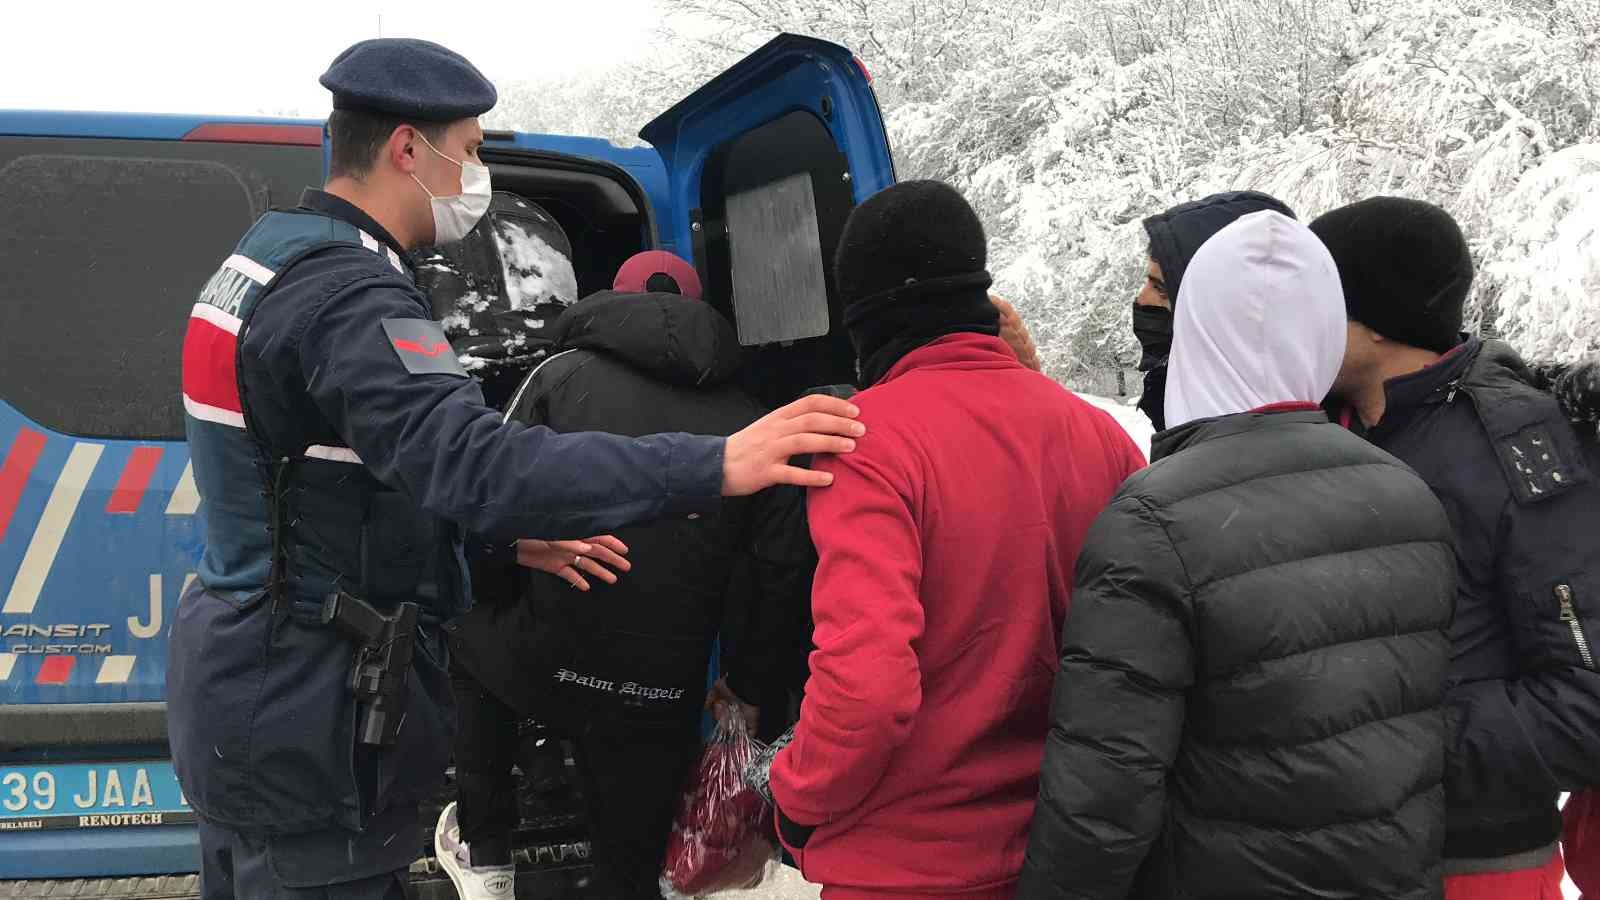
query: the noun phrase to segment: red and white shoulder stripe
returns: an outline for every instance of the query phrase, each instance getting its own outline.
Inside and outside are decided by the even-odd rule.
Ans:
[[[219,303],[229,299],[235,302],[227,308],[202,300],[193,306],[184,342],[182,372],[182,393],[186,412],[195,419],[240,429],[245,427],[236,376],[236,359],[238,336],[243,322],[231,311],[247,284],[244,279],[263,287],[276,276],[273,271],[244,256],[236,254],[227,259],[202,296],[217,294]]]

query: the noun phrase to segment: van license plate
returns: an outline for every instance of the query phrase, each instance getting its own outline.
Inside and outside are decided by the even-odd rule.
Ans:
[[[144,827],[195,823],[195,815],[184,798],[170,762],[141,762],[18,766],[0,765],[0,832],[90,828]]]

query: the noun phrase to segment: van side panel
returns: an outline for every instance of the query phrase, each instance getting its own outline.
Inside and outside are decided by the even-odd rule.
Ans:
[[[267,119],[242,117],[35,110],[0,110],[0,136],[50,136],[88,138],[94,137],[139,140],[178,140],[203,125],[214,124],[245,125],[292,125],[322,127],[324,121],[313,119]]]
[[[0,501],[0,812],[0,879],[79,878],[194,872],[198,865],[198,838],[167,761],[164,709],[167,633],[182,587],[192,577],[202,548],[198,498],[182,433],[179,364],[184,326],[199,289],[253,219],[271,205],[292,205],[305,186],[321,183],[325,164],[319,123],[229,119],[228,125],[270,125],[270,143],[250,143],[246,129],[194,130],[221,120],[199,117],[0,112],[0,240],[8,262],[0,273]],[[216,141],[180,140],[190,134],[210,134]]]
[[[0,243],[16,250],[16,262],[0,269],[0,295],[9,323],[0,333],[0,548],[0,695],[8,703],[114,703],[164,700],[166,625],[200,554],[198,502],[182,432],[178,358],[188,313],[204,281],[255,217],[272,205],[292,205],[304,187],[320,179],[321,147],[197,143],[170,140],[0,136]],[[156,124],[173,131],[190,123],[167,117]]]
[[[139,702],[164,700],[167,628],[183,585],[192,574],[201,552],[201,532],[196,515],[198,501],[184,443],[86,440],[51,431],[20,415],[10,404],[0,401],[0,586],[0,696],[6,704]]]

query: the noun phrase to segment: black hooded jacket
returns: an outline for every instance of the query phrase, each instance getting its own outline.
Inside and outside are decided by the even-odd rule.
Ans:
[[[1438,502],[1415,472],[1314,412],[1247,413],[1192,423],[1157,436],[1151,467],[1129,479],[1089,533],[1077,567],[1041,776],[1041,792],[1018,894],[1019,900],[1117,900],[1367,898],[1423,900],[1440,897],[1447,723],[1442,704],[1450,649],[1446,634],[1455,593],[1449,524]]]
[[[579,595],[558,578],[541,573],[508,572],[503,565],[475,573],[476,607],[457,628],[455,647],[461,665],[513,707],[562,729],[601,721],[626,727],[691,722],[699,714],[712,639],[722,637],[730,685],[745,701],[758,703],[789,685],[796,640],[804,640],[814,553],[805,524],[803,492],[782,487],[751,498],[727,500],[720,513],[625,528],[615,533],[629,547],[632,570],[611,586],[590,579],[593,591]],[[601,292],[568,308],[555,325],[555,353],[528,377],[508,407],[508,418],[565,432],[600,431],[629,436],[674,432],[728,436],[759,418],[765,411],[731,382],[740,365],[740,348],[732,326],[707,303],[678,295]]]
[[[1448,704],[1457,731],[1446,782],[1450,795],[1446,864],[1468,872],[1489,861],[1545,852],[1560,835],[1557,794],[1600,784],[1600,644],[1600,583],[1600,482],[1595,445],[1580,440],[1573,420],[1592,420],[1593,392],[1583,390],[1583,378],[1549,385],[1563,395],[1562,401],[1536,386],[1534,376],[1507,344],[1472,338],[1431,368],[1388,382],[1384,419],[1365,436],[1416,469],[1445,504],[1458,542],[1459,588]]]
[[[1149,239],[1149,255],[1161,268],[1169,302],[1176,305],[1182,281],[1189,262],[1206,241],[1239,218],[1257,212],[1272,210],[1294,219],[1294,212],[1279,200],[1265,194],[1249,190],[1216,194],[1203,199],[1179,205],[1145,219],[1143,224]],[[1157,431],[1165,429],[1164,399],[1171,334],[1165,346],[1146,348],[1139,367],[1145,374],[1143,393],[1138,406],[1151,420]]]

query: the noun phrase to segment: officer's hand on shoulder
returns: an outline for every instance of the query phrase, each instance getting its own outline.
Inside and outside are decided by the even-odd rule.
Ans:
[[[722,495],[727,496],[746,496],[779,484],[789,484],[807,487],[825,487],[832,483],[832,474],[791,466],[791,457],[820,453],[849,453],[855,449],[855,439],[865,434],[865,426],[855,420],[861,412],[853,403],[833,397],[811,394],[771,413],[727,439],[724,452]]]

